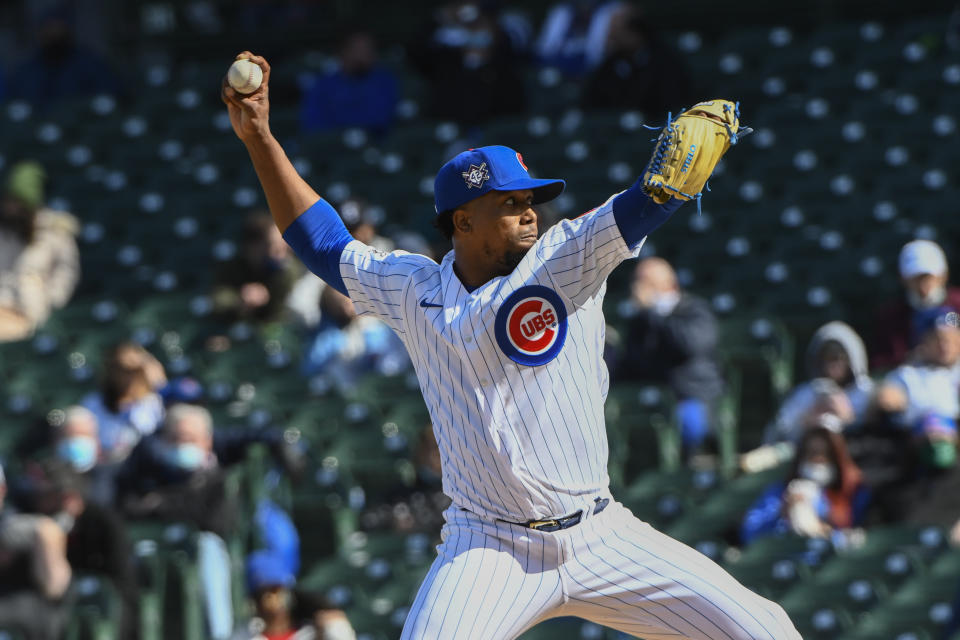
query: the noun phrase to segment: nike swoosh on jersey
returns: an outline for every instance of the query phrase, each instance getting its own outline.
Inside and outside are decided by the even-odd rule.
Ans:
[[[426,301],[425,299],[420,301],[420,306],[426,308],[441,308],[444,306],[441,304],[434,303]]]

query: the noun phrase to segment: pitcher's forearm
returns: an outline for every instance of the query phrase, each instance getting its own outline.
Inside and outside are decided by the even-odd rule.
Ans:
[[[282,233],[300,215],[321,198],[298,173],[286,155],[282,147],[272,134],[267,133],[261,136],[252,137],[244,142],[266,197],[268,205],[276,225]]]

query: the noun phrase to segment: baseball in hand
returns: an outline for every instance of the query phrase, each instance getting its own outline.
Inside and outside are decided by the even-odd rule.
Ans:
[[[249,94],[255,91],[260,87],[263,77],[263,73],[261,67],[247,59],[239,59],[234,61],[228,70],[227,75],[227,80],[230,86],[240,94]]]

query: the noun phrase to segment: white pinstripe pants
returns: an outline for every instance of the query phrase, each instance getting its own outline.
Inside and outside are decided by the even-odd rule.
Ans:
[[[483,520],[471,513],[450,509],[436,559],[419,590],[403,629],[402,640],[510,640],[539,622],[554,617],[575,616],[649,640],[802,640],[781,607],[748,590],[706,556],[652,528],[614,501],[602,512],[566,530],[544,533],[511,524]]]

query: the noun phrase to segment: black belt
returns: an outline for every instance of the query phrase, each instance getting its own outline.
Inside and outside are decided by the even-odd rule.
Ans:
[[[552,532],[572,527],[580,523],[584,512],[581,510],[572,514],[557,518],[538,520],[533,520],[522,523],[517,523],[505,521],[515,525],[544,532]],[[593,513],[595,515],[603,511],[609,503],[609,499],[596,498]]]

